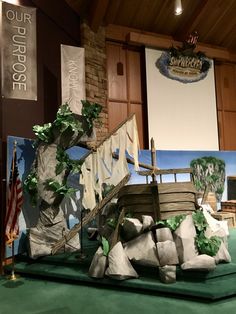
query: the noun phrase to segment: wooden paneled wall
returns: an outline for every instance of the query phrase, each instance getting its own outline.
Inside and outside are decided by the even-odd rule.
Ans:
[[[114,128],[131,114],[134,113],[136,114],[137,123],[141,148],[145,148],[148,146],[147,139],[146,103],[145,90],[145,81],[144,83],[145,75],[142,74],[143,68],[142,52],[141,48],[136,48],[119,43],[111,42],[106,42],[107,56],[107,65],[108,87],[108,107],[109,131],[112,131]]]
[[[216,91],[217,101],[218,123],[219,134],[220,150],[236,150],[236,64],[230,63],[221,63],[215,63],[215,69]]]

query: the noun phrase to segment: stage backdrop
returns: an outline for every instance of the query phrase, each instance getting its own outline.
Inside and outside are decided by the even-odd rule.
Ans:
[[[236,176],[236,151],[173,151],[157,150],[156,154],[157,158],[157,166],[162,169],[187,168],[189,167],[192,160],[203,157],[210,157],[221,159],[225,164],[225,180],[224,189],[222,197],[222,201],[227,200],[227,176]],[[10,169],[13,150],[13,144],[16,139],[17,142],[17,158],[20,178],[24,181],[30,170],[36,152],[32,146],[33,141],[29,139],[9,136],[7,140],[7,185],[9,182]],[[63,203],[61,205],[65,215],[69,228],[79,221],[81,206],[80,195],[79,174],[69,176],[68,180],[68,184],[78,190],[71,198],[64,199]],[[35,226],[38,218],[38,209],[31,206],[26,194],[24,194],[24,202],[19,221],[20,223],[20,238],[15,243],[16,253],[24,252],[26,250],[25,243],[26,232],[28,228]],[[79,159],[87,153],[87,150],[83,148],[76,146],[66,151],[72,159]],[[129,167],[132,175],[129,184],[140,183],[146,183],[146,177],[137,175],[131,164]],[[151,164],[151,152],[148,150],[141,150],[139,156],[139,161],[147,164]],[[180,181],[184,181],[189,180],[189,176],[182,175],[178,177]],[[6,256],[11,256],[11,249],[7,247]],[[167,181],[171,180],[168,176]]]
[[[145,51],[146,59],[147,90],[148,112],[148,117],[149,137],[154,138],[157,149],[164,150],[219,150],[216,105],[215,87],[213,61],[212,59],[212,65],[205,79],[197,82],[185,84],[175,80],[170,79],[162,75],[156,66],[156,61],[161,56],[162,51],[147,48]]]

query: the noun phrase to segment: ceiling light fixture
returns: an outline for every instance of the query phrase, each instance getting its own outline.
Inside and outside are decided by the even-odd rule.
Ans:
[[[181,15],[183,11],[182,4],[181,0],[175,0],[175,7],[174,14],[177,15]]]

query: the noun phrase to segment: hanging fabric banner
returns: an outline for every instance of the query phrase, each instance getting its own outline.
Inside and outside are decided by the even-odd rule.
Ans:
[[[37,100],[37,72],[36,49],[36,8],[19,6],[13,5],[2,1],[2,43],[1,47],[2,65],[1,71],[2,73],[2,97],[29,100]]]
[[[82,105],[81,100],[85,100],[85,63],[84,48],[77,47],[64,45],[61,45],[61,73],[62,95],[62,104],[67,102],[73,112],[77,114],[81,114]]]

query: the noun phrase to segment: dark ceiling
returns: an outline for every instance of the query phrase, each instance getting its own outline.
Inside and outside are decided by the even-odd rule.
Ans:
[[[183,11],[182,15],[174,16],[174,6],[175,0],[66,0],[70,7],[82,18],[86,18],[95,32],[101,24],[107,26],[111,24],[133,28],[146,32],[150,32],[158,34],[171,36],[175,40],[181,41],[185,39],[190,32],[197,31],[199,36],[199,42],[209,45],[219,46],[227,49],[233,53],[236,53],[236,0],[182,0]]]

